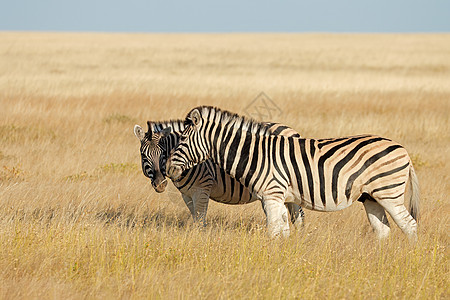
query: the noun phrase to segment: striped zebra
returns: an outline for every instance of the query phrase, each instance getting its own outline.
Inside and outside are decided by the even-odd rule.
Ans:
[[[182,197],[195,221],[205,225],[205,221],[208,204],[210,198],[220,203],[231,204],[243,204],[252,202],[257,200],[245,187],[210,160],[205,161],[205,162],[187,170],[176,180],[172,181],[181,193]],[[173,148],[178,145],[180,136],[184,128],[183,120],[172,120],[160,122],[147,122],[148,130],[146,134],[138,124],[134,128],[134,133],[141,143],[140,148],[143,174],[150,179],[152,185],[156,192],[160,193],[164,191],[167,185],[166,172],[166,162],[169,155]],[[296,131],[284,125],[275,123],[262,123],[273,134],[301,137]],[[286,203],[287,209],[289,210],[291,222],[297,226],[303,224],[304,213],[301,207],[294,203]]]
[[[186,126],[179,144],[168,160],[168,176],[176,179],[183,170],[207,159],[211,159],[228,173],[237,179],[262,201],[266,206],[268,231],[270,236],[289,235],[287,216],[283,203],[295,199],[296,203],[308,209],[327,212],[341,210],[358,200],[363,202],[370,224],[379,238],[384,238],[389,234],[390,228],[385,212],[386,210],[403,232],[413,239],[417,237],[417,221],[419,210],[419,198],[418,181],[408,154],[402,146],[386,138],[372,135],[364,135],[327,139],[311,139],[271,135],[265,127],[253,121],[214,107],[205,106],[192,109],[185,120]],[[409,193],[410,203],[408,212],[404,204],[405,192]]]

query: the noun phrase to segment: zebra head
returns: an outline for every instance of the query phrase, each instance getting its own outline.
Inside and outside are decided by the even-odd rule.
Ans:
[[[200,110],[196,108],[189,113],[185,120],[185,128],[180,138],[179,144],[172,150],[169,160],[167,162],[167,175],[174,180],[175,180],[186,170],[208,159],[209,157],[210,150],[206,143],[205,134],[205,127],[206,120],[202,118]]]
[[[166,145],[163,139],[171,133],[171,127],[164,128],[161,132],[153,132],[152,127],[150,122],[147,122],[148,126],[148,132],[144,133],[143,129],[139,125],[135,125],[134,130],[136,137],[140,140],[141,144],[140,150],[141,154],[142,169],[145,176],[150,178],[152,185],[156,192],[160,193],[164,191],[167,185],[167,180],[165,177],[165,169],[167,157],[166,156]]]

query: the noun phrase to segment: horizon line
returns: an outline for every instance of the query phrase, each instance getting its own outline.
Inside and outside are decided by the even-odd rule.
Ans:
[[[19,29],[21,30],[0,29],[0,33],[71,33],[82,33],[105,34],[450,34],[450,31],[121,31],[83,30],[25,30]]]

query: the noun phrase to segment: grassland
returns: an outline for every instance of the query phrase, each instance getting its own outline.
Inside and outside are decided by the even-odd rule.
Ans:
[[[207,35],[10,33],[2,32],[0,39],[0,299],[54,298],[58,299],[103,298],[262,299],[285,298],[318,299],[449,299],[450,127],[450,35],[397,35],[257,34]],[[306,225],[286,239],[272,240],[266,236],[264,217],[260,205],[230,206],[210,203],[207,228],[200,229],[193,225],[186,207],[173,186],[164,194],[156,194],[140,169],[139,143],[132,133],[134,124],[144,125],[147,120],[182,118],[193,106],[207,104],[242,113],[244,109],[263,90],[283,112],[272,120],[289,124],[305,136],[321,138],[362,133],[373,133],[389,137],[403,144],[412,155],[421,186],[421,218],[418,243],[411,246],[391,220],[392,234],[388,241],[376,242],[360,203],[343,211],[329,214],[306,211]]]

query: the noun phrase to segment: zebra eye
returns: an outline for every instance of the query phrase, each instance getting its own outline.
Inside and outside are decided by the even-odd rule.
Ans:
[[[153,177],[153,172],[152,168],[148,164],[144,164],[143,166],[143,170],[144,174],[145,175],[150,178],[152,179]]]

